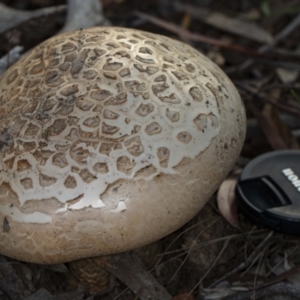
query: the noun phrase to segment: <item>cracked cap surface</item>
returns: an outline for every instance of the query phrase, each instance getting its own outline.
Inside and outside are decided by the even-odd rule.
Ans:
[[[31,262],[44,263],[55,263],[73,260],[78,258],[125,251],[151,242],[164,236],[180,227],[195,215],[207,201],[230,170],[239,154],[245,136],[245,115],[243,105],[235,88],[224,73],[208,59],[190,46],[166,37],[131,29],[97,27],[56,36],[41,44],[8,70],[0,79],[0,221],[3,226],[0,236],[0,252],[6,255]]]

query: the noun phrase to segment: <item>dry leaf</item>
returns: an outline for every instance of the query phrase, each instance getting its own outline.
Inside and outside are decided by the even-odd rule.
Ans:
[[[186,4],[178,4],[176,5],[179,10],[184,11],[189,14],[194,18],[200,20],[200,21],[220,29],[252,40],[265,44],[269,44],[273,42],[273,38],[271,34],[255,23],[251,22],[244,21],[237,18],[232,18],[222,13],[211,11],[207,9],[193,6]]]
[[[239,223],[237,209],[237,205],[235,199],[235,187],[237,182],[237,178],[236,176],[234,177],[230,177],[225,180],[221,185],[218,191],[217,197],[217,201],[219,210],[222,215],[226,220],[228,222],[234,227],[239,229]]]
[[[273,150],[292,149],[299,149],[299,145],[297,139],[293,135],[290,128],[284,123],[280,117],[277,107],[276,109],[273,105],[266,103],[263,107],[261,111],[255,103],[256,102],[251,102],[250,107],[252,113],[254,114],[258,121],[258,123],[268,142],[273,149]],[[274,99],[276,103],[278,98],[279,99],[281,94],[279,89],[279,93],[277,96],[274,94],[277,90],[273,90],[272,99]]]
[[[286,84],[295,82],[299,75],[299,71],[298,70],[294,70],[281,68],[276,68],[276,72],[281,81]]]

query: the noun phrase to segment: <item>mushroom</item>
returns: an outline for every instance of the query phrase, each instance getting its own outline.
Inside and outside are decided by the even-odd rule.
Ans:
[[[0,221],[3,225],[0,234],[0,252],[10,257],[34,263],[49,264],[72,261],[81,258],[124,252],[155,241],[176,230],[192,218],[204,205],[230,171],[240,152],[245,136],[245,114],[243,105],[237,90],[224,73],[206,57],[188,45],[166,37],[133,29],[96,27],[64,34],[53,37],[39,45],[2,75],[0,83]]]

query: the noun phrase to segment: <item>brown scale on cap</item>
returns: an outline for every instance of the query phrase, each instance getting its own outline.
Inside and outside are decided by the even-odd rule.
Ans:
[[[0,252],[24,260],[40,263],[55,263],[73,260],[78,258],[126,251],[154,241],[179,228],[198,212],[228,173],[239,154],[245,136],[245,115],[243,105],[235,88],[223,72],[204,56],[191,47],[169,38],[136,30],[120,28],[92,28],[53,37],[38,46],[6,72],[0,79],[0,222],[10,229],[0,232]]]

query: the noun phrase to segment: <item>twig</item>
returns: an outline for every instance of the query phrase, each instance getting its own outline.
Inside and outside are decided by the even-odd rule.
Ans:
[[[249,271],[254,265],[257,261],[257,260],[259,261],[261,257],[261,252],[255,257],[254,257],[252,261],[249,261],[249,262],[246,267],[248,267],[242,272],[243,273],[239,276],[242,277],[247,273],[249,272]],[[246,247],[244,248],[246,253],[247,250]],[[267,250],[264,248],[263,252],[264,252]]]
[[[260,43],[272,43],[273,39],[270,33],[269,33],[254,22],[245,21],[238,18],[234,18],[222,13],[203,7],[198,5],[196,6],[181,2],[175,2],[175,8],[180,12],[184,12],[203,23],[203,22],[210,25],[222,30],[222,31],[226,31],[234,34],[239,35],[245,38],[256,41]]]
[[[259,272],[259,268],[261,267],[262,261],[266,253],[267,248],[266,246],[262,252],[261,251],[259,262],[258,262],[254,278],[254,290],[257,286],[257,279]]]
[[[220,258],[227,247],[228,246],[231,239],[229,239],[225,241],[223,247],[214,261],[210,267],[205,273],[202,277],[192,289],[187,296],[188,298],[193,293],[195,289],[201,285],[203,281],[209,273],[215,266],[217,262]]]
[[[247,259],[238,266],[231,271],[220,278],[215,282],[209,286],[209,288],[213,288],[214,287],[218,284],[224,280],[228,277],[232,275],[237,273],[247,267],[252,261],[259,253],[265,246],[274,233],[273,231],[270,231],[268,235],[266,237],[257,247],[251,254]]]
[[[283,282],[281,282],[274,285],[258,289],[254,291],[249,291],[236,294],[232,295],[222,298],[222,300],[243,300],[256,299],[260,299],[267,295],[268,299],[273,299],[274,296],[279,295],[283,295],[288,297],[291,299],[300,299],[300,289],[293,285],[289,283]],[[286,299],[288,298],[283,298]]]
[[[285,61],[274,60],[264,59],[263,61],[264,65],[267,65],[278,68],[283,68],[298,71],[300,71],[300,64],[298,63],[289,62]],[[224,71],[228,74],[230,74],[231,70],[230,68],[229,68]],[[240,68],[237,70],[241,70],[241,68]],[[255,61],[253,60],[252,60],[253,62]]]
[[[153,275],[152,275],[144,269],[143,265],[137,256],[134,256],[132,252],[125,252],[125,253],[107,256],[106,256],[101,259],[101,264],[98,260],[95,262],[115,276],[124,283],[142,300],[154,299],[158,299],[171,300],[171,297],[164,287],[157,282]]]
[[[33,19],[58,13],[63,12],[66,10],[66,6],[64,5],[43,8],[31,11],[19,10],[8,7],[0,2],[0,34],[1,34],[25,22]]]
[[[101,1],[97,0],[68,0],[68,4],[67,17],[66,22],[63,28],[60,32],[68,32],[74,30],[96,26],[105,25],[109,24],[103,14]]]
[[[0,59],[0,75],[6,71],[9,67],[17,61],[18,61],[20,57],[20,53],[22,52],[23,48],[22,46],[16,46],[10,50],[9,53],[4,56]]]
[[[300,269],[300,265],[297,265],[289,270],[283,273],[282,273],[274,278],[273,278],[266,282],[262,284],[257,286],[255,289],[260,289],[260,288],[268,286],[272,284],[280,282],[295,274],[299,273]]]
[[[174,251],[172,252],[168,252],[168,251],[175,242],[182,236],[187,232],[200,225],[208,221],[210,219],[206,219],[200,222],[197,222],[197,223],[189,227],[177,235],[175,239],[168,245],[164,251],[160,256],[160,257],[155,265],[154,269],[158,267],[159,266],[161,261],[167,254],[174,253]],[[182,251],[186,251],[183,249],[181,249],[180,252]]]
[[[300,14],[298,14],[291,22],[275,36],[273,42],[268,45],[264,45],[259,48],[258,51],[260,53],[264,53],[270,50],[275,47],[278,43],[287,37],[296,29],[300,26]],[[254,59],[247,59],[243,64],[239,66],[238,71],[240,71],[244,70],[248,68],[254,63]],[[232,73],[233,69],[228,69],[227,68],[226,73]]]
[[[200,42],[221,48],[226,49],[244,54],[249,56],[261,58],[276,59],[299,60],[300,56],[297,54],[288,54],[288,55],[280,53],[268,53],[258,52],[257,50],[249,49],[239,45],[233,44],[202,35],[201,34],[193,33],[172,23],[168,22],[141,12],[135,12],[136,15],[154,24],[163,28],[192,41]]]
[[[200,250],[200,249],[211,245],[217,243],[221,242],[225,240],[234,238],[235,239],[244,238],[249,244],[252,248],[252,249],[256,249],[255,248],[252,243],[247,236],[248,235],[255,233],[259,233],[267,231],[264,229],[261,230],[258,230],[254,232],[248,232],[244,233],[242,232],[238,234],[233,234],[226,236],[214,239],[199,243],[193,246],[194,251],[195,249]],[[163,265],[186,254],[187,251],[186,248],[182,248],[176,250],[165,252],[159,256],[164,256],[168,254],[182,253],[171,259],[155,266],[154,269]]]
[[[298,108],[285,105],[276,101],[270,97],[267,97],[259,93],[254,89],[247,85],[239,81],[236,81],[234,82],[236,86],[250,94],[263,102],[271,104],[279,109],[279,110],[284,111],[298,118],[300,117],[300,107]]]
[[[193,243],[192,244],[189,248],[185,255],[185,257],[182,261],[178,268],[177,268],[175,272],[172,276],[168,283],[169,283],[173,280],[187,260],[192,250],[194,250],[194,249],[197,244]],[[198,233],[196,237],[195,237],[193,242],[196,242],[201,235],[208,229],[216,223],[219,219],[219,218],[214,219],[211,223]]]

